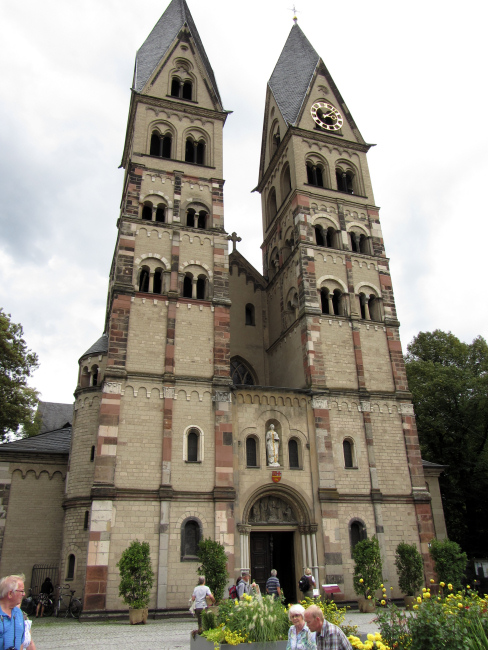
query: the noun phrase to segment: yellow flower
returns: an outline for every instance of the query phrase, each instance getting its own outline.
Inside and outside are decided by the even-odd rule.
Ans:
[[[392,585],[390,588],[391,592],[393,589]]]
[[[383,598],[381,601],[381,605],[384,605],[382,606],[386,605],[386,602]]]
[[[471,589],[470,585],[467,585],[467,588],[468,590]]]
[[[458,608],[461,609],[463,608],[463,604],[462,603],[458,603]]]
[[[386,588],[383,587],[382,591],[385,593],[386,593]]]
[[[422,591],[425,592],[426,590],[425,586],[424,588],[423,586]]]
[[[413,609],[417,610],[419,608],[418,604],[414,604],[416,605],[413,605]]]
[[[448,589],[452,591],[453,590],[453,586],[450,582],[448,585]]]
[[[417,598],[417,602],[420,603],[422,602],[422,599],[419,595]]]
[[[431,596],[430,592],[425,592],[423,595],[423,596],[425,599],[429,599]]]
[[[380,584],[380,588],[383,588],[384,586],[384,584]]]
[[[445,587],[445,582],[440,581],[442,582],[439,583],[441,587]]]
[[[370,595],[369,594],[367,598],[370,599],[373,597]]]
[[[368,641],[375,641],[375,635],[370,633],[368,633],[367,636]]]
[[[434,582],[434,579],[431,578],[430,581],[430,583],[434,584],[435,580]]]
[[[364,581],[364,579],[362,578],[358,581],[362,584]]]

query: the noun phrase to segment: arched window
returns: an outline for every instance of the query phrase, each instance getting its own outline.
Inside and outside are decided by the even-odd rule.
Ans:
[[[382,321],[381,306],[381,302],[379,298],[373,294],[370,294],[369,299],[369,305],[368,303],[370,315],[371,320],[376,321]]]
[[[255,324],[255,309],[253,304],[249,303],[245,305],[245,324],[247,325],[254,326]]]
[[[281,180],[281,191],[283,200],[288,194],[291,190],[291,181],[290,168],[287,163],[282,173]]]
[[[200,140],[197,145],[196,152],[196,163],[202,165],[206,164],[205,163],[205,142],[202,140]]]
[[[98,380],[99,370],[98,366],[94,366],[92,369],[91,374],[91,386],[96,387],[98,384]]]
[[[204,210],[200,210],[198,214],[197,228],[201,229],[205,229],[207,224],[207,212]]]
[[[289,464],[290,468],[298,469],[300,467],[299,460],[299,452],[298,443],[296,439],[291,439],[288,444],[289,460]]]
[[[323,169],[321,165],[315,165],[308,161],[306,165],[307,175],[307,184],[323,188],[324,186],[324,174]]]
[[[330,291],[326,288],[321,288],[320,292],[321,302],[321,310],[323,314],[330,314],[329,295]]]
[[[195,221],[195,214],[196,214],[195,210],[190,208],[187,212],[187,221],[186,225],[189,227],[194,227]]]
[[[197,561],[198,545],[202,535],[201,525],[199,521],[194,519],[190,519],[184,521],[181,527],[181,561]]]
[[[154,274],[153,287],[153,293],[156,294],[161,294],[162,292],[162,284],[163,272],[159,269],[157,269]]]
[[[257,467],[257,446],[256,439],[250,435],[246,440],[246,459],[247,467]]]
[[[352,557],[352,552],[357,543],[367,538],[366,529],[363,523],[359,520],[355,520],[351,522],[349,527],[350,541],[351,555]]]
[[[340,307],[341,305],[342,293],[339,289],[335,289],[333,292],[332,299],[333,309],[334,315],[341,315],[341,311]]]
[[[180,95],[181,80],[177,77],[173,77],[171,85],[171,96],[174,97],[179,97]]]
[[[152,218],[153,206],[151,202],[145,202],[143,206],[142,213],[142,219],[145,220],[150,220],[151,222]]]
[[[204,300],[205,298],[206,281],[206,277],[204,276],[199,276],[197,279],[197,284],[196,288],[197,292],[196,298],[200,300]]]
[[[192,100],[192,82],[188,80],[187,80],[183,83],[182,94],[182,98],[188,100]]]
[[[316,244],[320,246],[324,246],[325,245],[325,241],[322,228],[321,226],[314,226]]]
[[[80,380],[80,384],[82,388],[88,387],[90,384],[90,375],[88,369],[89,368],[85,366],[82,371]]]
[[[140,272],[139,281],[139,291],[142,292],[146,292],[146,294],[149,290],[149,270],[145,267],[143,267]]]
[[[158,131],[154,131],[151,136],[150,151],[150,155],[153,156],[159,156],[160,154],[160,150],[161,146],[160,142],[161,138],[160,139],[160,134]]]
[[[268,209],[268,223],[271,223],[271,221],[277,213],[277,207],[276,192],[274,186],[269,192],[267,205]]]
[[[168,134],[163,136],[157,131],[153,131],[151,136],[150,151],[150,155],[160,157],[167,158],[171,158],[172,135]]]
[[[89,511],[87,510],[84,515],[84,530],[88,530],[89,526]]]
[[[66,575],[66,581],[71,581],[74,579],[75,571],[75,563],[76,559],[74,554],[70,554],[68,557]]]
[[[231,374],[232,380],[234,385],[255,385],[254,376],[252,372],[250,367],[241,359],[238,357],[234,357],[236,358],[231,359]]]
[[[192,292],[193,276],[190,274],[186,274],[183,281],[183,297],[188,298],[192,298]]]
[[[365,236],[367,235],[361,234],[359,240],[359,252],[365,254],[369,254],[369,244],[368,237]]]
[[[191,429],[187,436],[187,462],[198,462],[199,458],[199,453],[198,455],[199,447],[199,432],[195,429]]]
[[[172,158],[171,157],[172,141],[172,139],[171,135],[165,135],[162,140],[161,155],[161,157],[168,159]]]
[[[344,468],[355,468],[354,455],[354,444],[352,440],[348,439],[344,439],[343,442]]]
[[[185,148],[185,161],[188,162],[194,163],[196,161],[195,152],[195,144],[192,138],[187,138]]]
[[[156,211],[156,216],[155,218],[156,222],[165,223],[166,207],[164,204],[158,204]]]
[[[348,234],[350,235],[351,247],[352,252],[359,252],[359,235],[352,231]]]
[[[336,232],[333,227],[328,227],[326,233],[325,242],[325,246],[329,248],[336,248],[335,244],[336,242]]]
[[[197,142],[192,137],[188,137],[186,141],[185,150],[185,161],[188,162],[203,165],[205,164],[205,141],[202,139]]]

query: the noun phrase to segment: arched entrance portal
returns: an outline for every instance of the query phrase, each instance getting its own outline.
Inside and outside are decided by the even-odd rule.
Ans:
[[[252,578],[259,584],[261,591],[265,593],[265,585],[272,569],[276,569],[287,602],[295,602],[299,595],[297,582],[306,567],[311,567],[318,585],[318,572],[316,546],[316,525],[311,523],[310,511],[302,496],[297,492],[287,486],[275,485],[267,485],[260,488],[250,497],[243,513],[243,523],[238,526],[241,537],[241,570],[250,570]]]

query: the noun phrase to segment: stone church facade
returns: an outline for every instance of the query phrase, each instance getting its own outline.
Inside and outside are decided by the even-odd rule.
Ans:
[[[85,612],[125,609],[118,595],[118,559],[132,539],[149,541],[156,577],[150,607],[161,609],[185,608],[196,578],[195,546],[201,536],[215,538],[225,546],[231,580],[247,569],[262,584],[275,567],[287,597],[295,599],[299,576],[310,566],[318,584],[337,583],[344,599],[354,599],[352,548],[359,539],[377,534],[383,559],[384,577],[399,595],[393,556],[400,541],[418,544],[429,577],[428,541],[435,535],[431,493],[427,490],[401,348],[391,277],[366,159],[368,149],[329,72],[297,24],[293,26],[267,86],[258,186],[262,198],[263,276],[236,249],[236,238],[225,231],[222,137],[226,116],[213,72],[185,0],[173,0],[137,54],[122,165],[126,172],[109,286],[104,335],[81,357],[68,466],[63,476],[66,491],[58,505],[60,532],[60,575],[84,595]],[[443,537],[442,507],[437,509],[439,534]],[[0,468],[8,476],[7,449]],[[437,490],[436,476],[430,476],[430,491]]]

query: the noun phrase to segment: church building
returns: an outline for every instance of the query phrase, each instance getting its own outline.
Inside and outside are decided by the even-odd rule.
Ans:
[[[155,577],[150,607],[159,610],[185,608],[196,581],[198,540],[209,536],[225,545],[231,582],[248,570],[262,588],[274,567],[288,601],[297,599],[299,578],[309,566],[318,585],[337,583],[341,599],[354,600],[352,547],[363,538],[377,535],[383,560],[383,578],[399,597],[394,559],[398,542],[416,543],[424,558],[427,579],[432,575],[427,543],[445,534],[435,466],[424,471],[402,353],[391,277],[367,161],[369,149],[324,63],[295,21],[267,85],[257,190],[262,198],[262,276],[236,249],[237,236],[226,231],[224,219],[223,130],[227,117],[212,68],[185,0],[173,0],[137,53],[122,163],[125,172],[103,335],[80,359],[69,452],[52,456],[56,432],[42,434],[52,444],[43,457],[39,446],[26,461],[19,455],[24,441],[1,447],[0,482],[14,493],[31,474],[31,489],[49,490],[50,525],[56,532],[60,582],[69,581],[84,601],[85,613],[127,609],[118,596],[119,573],[116,565],[124,549],[135,539],[149,542]],[[13,513],[5,509],[1,571],[26,569],[15,560]],[[52,457],[50,470],[41,487],[42,463]],[[65,427],[59,435],[66,445]]]

